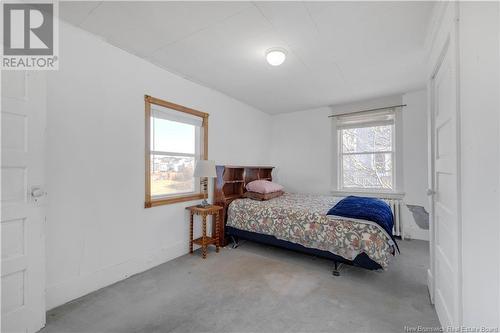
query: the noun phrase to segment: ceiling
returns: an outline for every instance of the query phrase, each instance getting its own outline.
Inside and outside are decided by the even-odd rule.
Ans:
[[[141,2],[104,2],[60,2],[60,15],[64,20],[102,37],[112,44],[186,78],[217,90],[268,113],[275,114],[405,92],[424,86],[424,41],[432,8],[431,2]],[[273,47],[283,47],[289,52],[285,63],[277,67],[269,66],[265,60],[265,51]]]

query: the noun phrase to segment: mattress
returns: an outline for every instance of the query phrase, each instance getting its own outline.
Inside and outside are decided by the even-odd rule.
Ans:
[[[279,239],[298,244],[307,247],[330,252],[349,260],[354,260],[358,254],[364,253],[383,268],[387,267],[394,254],[394,243],[385,230],[373,222],[326,215],[329,209],[335,205],[341,198],[315,195],[285,193],[283,196],[265,201],[258,201],[246,198],[234,200],[229,206],[228,213],[227,225],[238,229],[262,234],[271,235]]]

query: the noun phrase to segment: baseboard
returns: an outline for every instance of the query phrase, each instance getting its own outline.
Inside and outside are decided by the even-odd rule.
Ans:
[[[110,285],[134,275],[145,271],[171,260],[188,253],[188,248],[186,242],[180,242],[167,248],[164,248],[143,258],[133,258],[125,262],[110,266],[95,272],[85,275],[78,276],[63,282],[46,287],[46,305],[47,311],[63,304],[102,288]]]

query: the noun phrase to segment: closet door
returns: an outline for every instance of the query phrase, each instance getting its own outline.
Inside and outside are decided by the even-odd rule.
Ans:
[[[432,188],[428,190],[432,200],[432,242],[431,249],[433,261],[431,265],[433,275],[434,301],[438,316],[443,326],[454,325],[460,325],[461,319],[461,293],[460,289],[461,269],[461,227],[459,209],[459,161],[458,157],[459,147],[458,105],[457,100],[458,93],[456,20],[451,19],[452,23],[445,34],[434,69],[430,84],[431,104],[432,166]]]
[[[1,308],[2,315],[1,332],[36,332],[45,325],[45,265],[44,228],[45,214],[44,167],[43,163],[46,107],[46,74],[42,71],[2,71],[1,146],[2,150],[1,173],[1,247]]]

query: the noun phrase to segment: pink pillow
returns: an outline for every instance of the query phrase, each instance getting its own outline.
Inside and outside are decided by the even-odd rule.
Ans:
[[[285,188],[281,185],[277,184],[267,180],[256,180],[251,182],[246,185],[246,189],[249,191],[254,192],[265,194],[281,191]]]

